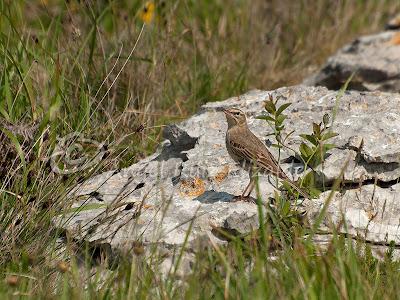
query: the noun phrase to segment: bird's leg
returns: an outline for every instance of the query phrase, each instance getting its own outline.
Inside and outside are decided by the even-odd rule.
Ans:
[[[249,183],[242,195],[242,197],[249,198],[251,193],[255,186],[255,178],[253,174],[254,172],[253,166],[251,169],[250,167],[249,174],[250,181]]]
[[[253,190],[255,186],[255,184],[254,180],[251,180],[245,191],[243,192],[242,197],[245,198],[249,198],[251,193]]]
[[[244,190],[242,194],[242,195],[234,197],[235,199],[235,201],[241,201],[252,202],[251,199],[250,195],[255,185],[255,181],[253,177],[253,171],[251,168],[249,172],[250,181],[249,183]]]

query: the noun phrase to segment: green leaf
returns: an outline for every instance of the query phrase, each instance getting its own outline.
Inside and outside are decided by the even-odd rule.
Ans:
[[[328,131],[328,132],[322,135],[321,140],[324,141],[334,137],[338,136],[339,134],[332,131]]]
[[[282,125],[282,124],[286,118],[286,115],[280,114],[282,115],[279,115],[276,119],[276,123],[278,126]]]
[[[6,120],[10,120],[10,117],[3,107],[2,106],[0,101],[0,112]]]
[[[280,149],[284,146],[276,144],[272,144],[271,147]]]
[[[321,193],[321,191],[314,187],[310,187],[308,190],[309,194],[310,194],[311,198],[319,198],[319,197]]]
[[[276,107],[274,103],[272,102],[274,101],[266,101],[264,105],[265,110],[271,114],[274,115],[276,111]]]
[[[257,116],[256,119],[259,119],[267,121],[275,122],[275,119],[273,117],[269,116],[261,115],[262,116]]]
[[[103,209],[108,207],[108,205],[107,204],[97,203],[91,203],[80,206],[68,209],[65,210],[60,212],[58,215],[64,215],[72,213],[78,213],[82,212],[87,211],[98,209]]]
[[[282,105],[277,109],[276,115],[280,115],[283,111],[287,109],[292,103],[286,103]]]
[[[313,132],[316,136],[318,138],[320,136],[321,132],[320,125],[316,123],[313,123]]]
[[[307,144],[303,143],[302,142],[299,148],[300,151],[303,156],[304,159],[306,160],[313,155],[313,151]]]
[[[314,135],[302,134],[300,134],[300,138],[301,137],[306,140],[310,142],[312,144],[316,146],[318,145],[318,141],[316,139]]]
[[[290,191],[292,191],[292,187],[289,185],[290,184],[285,181],[282,181],[282,186],[283,186],[285,190]]]
[[[16,150],[19,156],[24,170],[26,169],[26,165],[25,156],[21,146],[16,136],[10,131],[4,128],[0,128],[1,131],[10,139]]]
[[[5,76],[4,89],[4,95],[7,105],[8,114],[4,109],[3,109],[5,113],[9,116],[13,117],[13,103],[11,93],[11,89],[8,78],[8,74],[6,72]],[[4,116],[4,113],[3,114]]]
[[[315,173],[313,172],[308,172],[299,182],[303,183],[302,184],[302,186],[309,187],[315,186]]]
[[[337,146],[334,144],[324,144],[323,147],[323,152],[324,154],[331,149],[335,148]]]

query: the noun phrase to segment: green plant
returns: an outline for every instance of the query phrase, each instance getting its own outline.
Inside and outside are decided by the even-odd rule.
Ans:
[[[330,129],[329,124],[330,118],[328,114],[323,115],[323,121],[319,123],[312,123],[313,132],[310,134],[299,134],[305,142],[302,142],[299,148],[301,159],[305,162],[306,166],[314,168],[321,164],[324,160],[328,151],[331,149],[335,148],[335,144],[327,143],[328,140],[339,135]]]
[[[270,135],[275,137],[276,143],[272,143],[271,146],[279,149],[278,152],[278,162],[280,159],[282,148],[286,148],[294,152],[296,157],[300,159],[304,165],[306,170],[309,166],[312,170],[323,162],[329,150],[336,146],[333,144],[327,143],[328,140],[338,135],[330,129],[329,123],[330,119],[328,114],[323,115],[323,120],[318,124],[313,122],[313,132],[310,134],[300,134],[300,137],[304,140],[299,147],[299,151],[296,151],[286,145],[286,140],[294,133],[294,129],[285,135],[284,131],[285,127],[284,122],[288,116],[284,112],[292,103],[286,103],[278,104],[279,98],[274,99],[270,93],[264,106],[266,114],[256,117],[266,121],[273,131]],[[312,196],[317,196],[319,193],[315,186],[314,174],[310,172],[303,178],[298,180],[301,186],[307,189]],[[295,194],[295,191],[287,184],[283,183],[285,189]]]
[[[279,96],[275,100],[271,94],[268,95],[268,100],[265,101],[264,106],[266,114],[258,116],[257,115],[257,119],[265,120],[274,132],[266,136],[274,135],[276,142],[271,144],[272,147],[278,148],[278,163],[280,160],[281,154],[281,150],[283,147],[287,147],[285,143],[288,138],[292,135],[294,131],[284,134],[284,122],[287,117],[284,112],[292,103],[284,103],[278,107]]]

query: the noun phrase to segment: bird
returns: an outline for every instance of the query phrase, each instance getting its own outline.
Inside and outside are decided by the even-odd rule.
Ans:
[[[288,177],[279,165],[277,161],[270,152],[265,145],[248,127],[246,116],[244,112],[237,108],[223,109],[224,114],[225,114],[228,126],[226,133],[226,149],[232,159],[244,169],[249,172],[250,181],[241,196],[236,196],[239,200],[250,201],[250,196],[255,184],[254,172],[258,172],[275,176],[286,182],[300,194],[305,198],[311,198],[308,194],[294,182],[288,178]]]

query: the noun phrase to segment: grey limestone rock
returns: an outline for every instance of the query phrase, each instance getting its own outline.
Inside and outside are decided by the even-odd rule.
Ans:
[[[355,74],[349,86],[350,89],[365,91],[372,91],[376,90],[396,92],[400,92],[400,45],[394,41],[397,32],[388,31],[372,35],[358,38],[351,43],[345,46],[332,56],[328,60],[324,66],[315,74],[305,80],[303,84],[315,86],[324,86],[330,89],[339,89],[348,79],[353,73]]]
[[[369,243],[385,244],[392,240],[400,245],[400,239],[398,235],[400,204],[397,181],[400,177],[400,95],[381,92],[346,92],[338,98],[339,93],[322,87],[295,86],[282,88],[272,91],[255,91],[220,102],[209,103],[203,106],[199,113],[181,123],[169,126],[164,134],[167,139],[154,154],[125,169],[98,175],[78,186],[69,194],[74,208],[82,208],[54,221],[56,225],[66,231],[77,240],[84,240],[91,243],[106,244],[115,252],[131,251],[139,242],[148,254],[151,245],[158,245],[163,249],[166,259],[162,264],[165,270],[173,265],[177,249],[185,245],[188,253],[195,251],[196,247],[205,243],[224,244],[227,240],[223,232],[235,235],[243,235],[259,227],[258,208],[254,203],[232,202],[233,195],[239,195],[248,183],[248,174],[232,162],[225,148],[225,138],[226,124],[222,109],[229,107],[239,107],[247,113],[249,126],[254,133],[268,144],[267,137],[272,131],[265,121],[254,118],[263,112],[263,104],[270,94],[292,104],[287,111],[286,132],[295,131],[288,142],[290,148],[297,149],[301,141],[299,134],[312,132],[312,122],[320,122],[325,114],[334,115],[333,130],[340,134],[333,140],[337,147],[331,150],[323,166],[318,167],[318,172],[327,189],[318,199],[305,201],[311,223],[330,194],[329,188],[348,162],[344,175],[345,191],[341,194],[336,192],[328,208],[329,213],[323,221],[323,229],[328,233],[344,219],[349,227],[339,227],[340,231],[356,236],[362,235]],[[295,178],[298,168],[291,163],[294,153],[283,149],[281,156],[282,166],[289,176]],[[275,189],[266,178],[262,177],[260,181],[261,194],[266,202]],[[270,147],[271,152],[278,158],[277,149]],[[190,268],[190,259],[188,259],[184,269]]]

